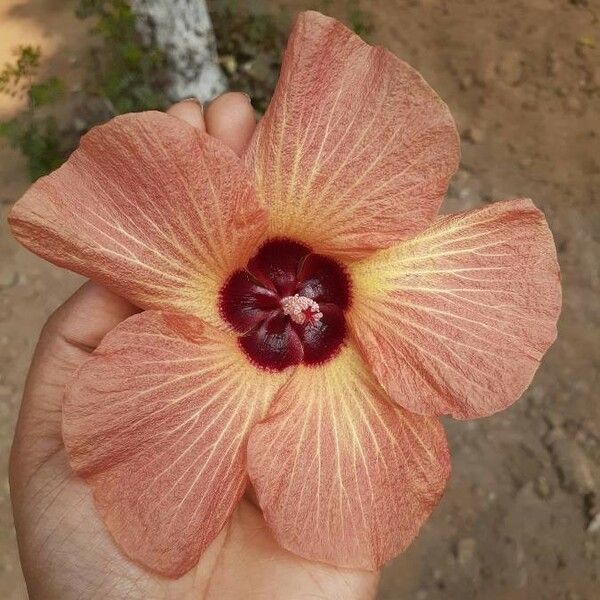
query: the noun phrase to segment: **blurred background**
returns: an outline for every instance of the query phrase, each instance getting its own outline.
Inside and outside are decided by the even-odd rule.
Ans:
[[[325,0],[312,2],[267,0],[259,2],[207,1],[215,37],[200,2],[172,3],[192,6],[192,34],[165,29],[164,13],[150,11],[143,0],[0,0],[0,457],[0,599],[24,598],[10,509],[6,464],[25,374],[40,328],[49,314],[81,284],[80,278],[49,265],[17,246],[7,231],[6,214],[31,181],[59,165],[88,128],[121,112],[165,107],[171,100],[195,94],[205,99],[225,88],[248,91],[259,114],[265,110],[276,81],[287,30],[296,11],[313,8],[339,18],[372,43],[383,45],[417,68],[450,106],[462,136],[463,158],[443,210],[461,210],[520,195],[531,197],[547,216],[555,237],[563,276],[564,302],[558,337],[528,391],[513,408],[495,417],[468,423],[447,422],[455,467],[449,491],[415,543],[384,570],[379,598],[391,600],[596,600],[600,589],[600,131],[600,0]],[[190,28],[190,14],[180,20]]]

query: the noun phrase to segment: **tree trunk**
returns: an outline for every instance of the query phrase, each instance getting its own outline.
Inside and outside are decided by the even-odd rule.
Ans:
[[[217,62],[216,41],[205,0],[130,0],[131,7],[137,17],[139,31],[144,41],[155,44],[166,56],[171,66],[169,89],[165,90],[172,101],[193,97],[203,102],[211,99],[223,92],[226,88],[226,82]]]

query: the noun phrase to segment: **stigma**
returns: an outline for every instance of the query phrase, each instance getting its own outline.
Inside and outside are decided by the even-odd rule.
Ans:
[[[311,299],[301,295],[297,294],[291,296],[287,296],[281,299],[281,306],[284,314],[289,316],[292,321],[299,324],[314,324],[320,320],[323,316],[318,303]]]

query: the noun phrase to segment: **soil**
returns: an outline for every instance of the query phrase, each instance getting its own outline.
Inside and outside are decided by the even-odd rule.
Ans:
[[[371,41],[385,46],[417,68],[448,103],[458,123],[463,141],[463,160],[444,207],[446,211],[462,210],[500,199],[527,195],[545,212],[557,242],[564,286],[564,303],[557,339],[524,397],[510,409],[494,417],[471,422],[447,422],[455,469],[447,495],[410,549],[384,569],[379,598],[387,600],[595,600],[600,588],[600,404],[598,396],[600,373],[600,259],[600,0],[373,0],[362,5],[372,24]],[[78,286],[81,280],[30,255],[10,239],[4,220],[10,205],[28,185],[21,157],[4,147],[0,147],[0,398],[0,455],[7,456],[25,374],[39,330],[48,314]],[[9,49],[24,41],[41,44],[46,61],[43,67],[77,85],[78,59],[87,43],[84,26],[72,17],[73,2],[54,0],[3,0],[0,9],[0,63],[10,58]],[[9,600],[24,597],[11,521],[5,460],[2,461],[0,496],[0,597]],[[273,10],[306,8],[309,3],[270,1]],[[0,101],[0,119],[18,108],[18,101]],[[344,2],[326,2],[328,12],[338,14]]]

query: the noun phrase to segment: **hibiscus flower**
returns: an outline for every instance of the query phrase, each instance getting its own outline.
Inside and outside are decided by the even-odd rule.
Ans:
[[[188,571],[226,523],[251,481],[268,525],[281,546],[301,556],[346,567],[375,569],[408,546],[441,498],[450,473],[449,453],[440,415],[464,419],[490,415],[512,404],[523,393],[555,335],[560,305],[559,271],[552,237],[542,213],[527,199],[516,199],[449,216],[435,216],[459,160],[459,138],[449,110],[415,70],[385,50],[367,45],[340,23],[312,11],[299,15],[292,30],[275,95],[242,159],[217,140],[168,115],[155,112],[124,115],[90,131],[64,166],[36,182],[15,206],[9,219],[16,237],[29,249],[50,261],[98,281],[144,309],[114,329],[78,371],[65,396],[63,434],[73,470],[91,485],[99,511],[117,543],[133,560],[172,578]]]

